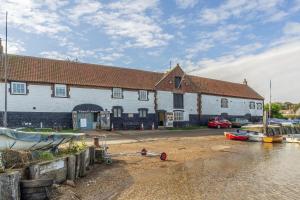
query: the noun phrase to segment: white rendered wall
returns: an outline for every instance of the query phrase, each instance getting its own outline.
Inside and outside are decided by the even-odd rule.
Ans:
[[[198,97],[197,93],[185,93],[183,103],[184,101],[184,109],[174,109],[173,106],[173,92],[163,91],[157,91],[157,109],[160,110],[164,110],[167,112],[172,112],[175,110],[183,110],[184,112],[184,121],[189,121],[189,115],[192,114],[198,114],[197,109],[197,97]]]
[[[154,92],[149,92],[148,101],[138,101],[138,91],[129,91],[123,90],[124,99],[111,99],[112,89],[98,89],[82,88],[70,87],[70,98],[59,98],[51,97],[52,91],[50,85],[38,85],[28,84],[29,93],[26,95],[10,95],[8,92],[8,111],[23,112],[71,112],[76,105],[83,104],[95,104],[100,106],[104,109],[111,111],[113,106],[122,106],[124,110],[124,113],[138,113],[138,108],[147,108],[149,113],[154,113]],[[4,83],[0,83],[0,110],[4,110],[4,89]],[[37,109],[33,109],[34,106]]]
[[[263,106],[263,101],[261,100],[246,99],[238,98],[225,97],[209,95],[201,95],[202,110],[202,114],[205,115],[221,115],[221,113],[228,113],[228,115],[245,115],[249,113],[253,116],[263,116],[263,110],[258,110],[257,107],[257,103],[262,103]],[[228,100],[228,108],[221,108],[221,98],[227,98]],[[255,102],[255,109],[249,109],[249,102]]]

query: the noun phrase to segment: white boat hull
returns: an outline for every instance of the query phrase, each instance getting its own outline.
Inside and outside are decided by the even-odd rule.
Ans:
[[[300,143],[300,137],[290,136],[286,136],[285,139],[286,142],[289,143]]]
[[[264,135],[261,133],[250,133],[248,134],[249,138],[248,140],[250,141],[257,142],[262,142]]]
[[[19,150],[34,150],[41,149],[52,146],[56,146],[56,145],[60,144],[61,140],[52,141],[42,142],[31,142],[27,141],[15,140],[12,138],[8,137],[4,135],[0,135],[0,150],[10,149]]]
[[[15,129],[4,128],[0,128],[0,150],[10,149],[17,150],[30,150],[49,149],[54,148],[61,144],[63,144],[72,140],[77,140],[82,138],[86,135],[82,133],[61,133],[51,132],[47,133],[31,132],[25,132]]]

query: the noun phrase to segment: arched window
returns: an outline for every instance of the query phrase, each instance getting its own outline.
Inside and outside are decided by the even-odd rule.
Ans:
[[[228,99],[226,98],[222,98],[221,101],[221,108],[228,108]]]

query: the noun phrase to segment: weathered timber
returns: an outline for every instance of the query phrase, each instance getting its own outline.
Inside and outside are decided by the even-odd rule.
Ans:
[[[11,171],[13,172],[1,173],[0,176],[0,200],[19,200],[20,198],[20,192],[19,188],[20,174],[18,171]]]

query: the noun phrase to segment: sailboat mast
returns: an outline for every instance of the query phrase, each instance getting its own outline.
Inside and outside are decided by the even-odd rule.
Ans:
[[[272,83],[270,79],[270,95],[269,99],[270,97],[269,102],[269,123],[270,125],[270,120],[272,112],[271,110],[272,108],[271,109],[272,105],[272,99],[271,101],[272,97],[272,91],[271,93],[272,89]]]
[[[5,107],[4,109],[3,124],[4,127],[7,127],[7,45],[8,41],[7,37],[8,39],[7,32],[8,34],[7,27],[7,20],[8,12],[6,12],[6,35],[5,52],[4,68],[4,72],[5,88],[5,103],[4,107]]]

